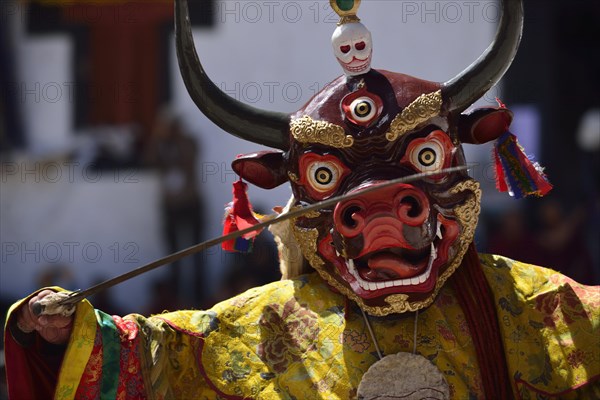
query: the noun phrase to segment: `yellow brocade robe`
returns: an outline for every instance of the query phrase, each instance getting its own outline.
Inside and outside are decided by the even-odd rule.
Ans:
[[[137,398],[142,395],[154,399],[209,399],[226,398],[295,399],[353,399],[363,374],[379,359],[360,309],[332,290],[314,273],[291,280],[277,282],[245,292],[206,311],[178,311],[145,318],[137,314],[115,319],[117,350],[129,347],[128,358],[121,361],[118,375],[105,360],[109,343],[97,326],[108,323],[86,303],[79,305],[74,329],[60,373],[55,398],[91,398],[111,390],[119,398]],[[554,271],[517,262],[502,257],[481,255],[485,275],[494,295],[512,385],[516,398],[529,399],[564,398],[600,398],[600,288],[583,286]],[[453,399],[483,398],[483,390],[474,347],[467,323],[451,288],[446,285],[432,306],[417,313],[370,319],[379,347],[384,354],[411,352],[416,341],[417,353],[429,359],[445,376]],[[140,393],[129,387],[134,378],[118,383],[126,375],[139,377]]]

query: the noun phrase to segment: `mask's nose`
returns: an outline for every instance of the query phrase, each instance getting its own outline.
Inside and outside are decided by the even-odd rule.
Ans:
[[[402,225],[418,226],[424,223],[428,217],[430,212],[429,201],[423,192],[412,185],[404,184],[398,184],[393,186],[367,193],[363,196],[339,203],[334,210],[334,221],[336,230],[342,235],[350,238],[359,235],[369,226],[373,228],[373,224],[389,225],[394,230],[401,230]],[[358,190],[363,190],[378,183],[374,183]]]

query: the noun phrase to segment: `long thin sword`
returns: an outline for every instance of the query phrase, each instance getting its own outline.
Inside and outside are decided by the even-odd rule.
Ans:
[[[447,174],[467,170],[468,166],[458,166],[435,172],[427,172],[419,173],[377,184],[355,192],[334,197],[323,201],[299,208],[294,208],[288,212],[261,222],[251,227],[230,233],[226,235],[208,240],[179,251],[102,282],[84,290],[78,290],[71,293],[66,297],[60,298],[53,307],[62,306],[62,307],[74,305],[83,299],[159,267],[179,260],[189,255],[197,253],[220,243],[238,238],[248,233],[259,230],[271,225],[304,215],[308,213],[332,206],[342,201],[353,199],[378,190],[402,183],[412,182],[436,175]],[[49,306],[40,304],[34,312],[39,315]]]

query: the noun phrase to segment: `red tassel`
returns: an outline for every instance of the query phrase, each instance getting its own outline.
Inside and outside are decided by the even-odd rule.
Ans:
[[[498,191],[503,193],[508,191],[508,186],[507,186],[502,165],[497,151],[494,151],[493,156],[494,156],[496,176],[496,187]]]
[[[233,183],[233,201],[227,206],[225,211],[223,236],[225,235],[257,225],[259,222],[254,215],[251,205],[247,196],[247,185],[241,179]],[[223,242],[222,245],[223,250],[230,251],[246,252],[251,251],[254,239],[257,235],[261,233],[262,229],[246,233],[241,237]]]

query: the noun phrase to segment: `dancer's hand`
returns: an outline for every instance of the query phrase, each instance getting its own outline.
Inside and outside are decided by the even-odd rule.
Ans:
[[[43,338],[48,342],[54,344],[66,344],[72,331],[74,315],[66,316],[58,314],[56,315],[46,315],[42,314],[37,317],[34,311],[38,302],[45,297],[56,292],[50,290],[44,290],[31,298],[28,302],[20,307],[16,316],[16,327],[21,331],[25,333],[37,332]]]

